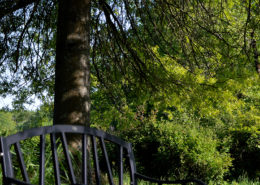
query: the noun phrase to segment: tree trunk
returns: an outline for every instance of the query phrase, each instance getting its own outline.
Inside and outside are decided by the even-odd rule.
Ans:
[[[90,14],[91,0],[59,0],[58,22],[57,29],[56,52],[55,85],[54,115],[54,124],[72,124],[90,126],[90,61],[89,57],[90,49]]]

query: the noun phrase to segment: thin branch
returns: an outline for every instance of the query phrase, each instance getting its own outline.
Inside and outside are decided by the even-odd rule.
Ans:
[[[0,10],[1,8],[0,15],[0,19],[1,19],[7,15],[15,11],[25,7],[39,0],[19,0],[13,1],[7,0],[3,2],[0,2]],[[10,4],[11,3],[13,4]]]
[[[38,4],[39,4],[39,1],[36,1],[36,2],[33,9],[32,14],[31,12],[29,20],[26,23],[23,29],[21,34],[20,35],[17,46],[15,53],[15,56],[16,68],[14,72],[17,72],[19,64],[19,61],[18,63],[20,52],[19,52],[21,44],[21,43],[23,39],[25,33],[28,27],[31,22],[35,12],[36,12]]]
[[[129,43],[121,24],[120,24],[118,20],[113,13],[110,6],[103,0],[101,0],[100,3],[100,4],[104,11],[104,13],[108,23],[112,30],[112,32],[117,39],[125,46],[130,53],[134,59],[135,65],[132,66],[135,67],[141,78],[146,79],[147,75],[145,72],[147,72],[146,67],[142,60],[139,58],[137,53],[133,50],[129,44]],[[119,33],[112,21],[110,17],[110,15],[113,17],[114,21],[118,24],[120,31],[122,34]],[[142,64],[142,68],[141,66]]]
[[[254,60],[256,70],[259,75],[260,75],[260,63],[258,58],[260,55],[258,51],[256,46],[256,42],[254,34],[254,31],[252,31],[251,34],[251,46],[253,50]]]

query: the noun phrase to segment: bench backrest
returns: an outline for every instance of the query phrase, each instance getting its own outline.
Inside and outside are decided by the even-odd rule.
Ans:
[[[31,176],[28,172],[28,166],[25,160],[27,154],[24,152],[23,147],[28,139],[37,137],[38,139],[32,142],[39,142],[34,145],[36,145],[35,154],[38,161],[37,167],[39,176],[36,183],[41,185],[46,184],[46,164],[47,158],[46,153],[51,154],[55,184],[59,185],[64,183],[64,179],[60,177],[68,175],[67,184],[89,184],[90,178],[97,184],[101,184],[102,178],[101,172],[104,168],[107,179],[109,185],[115,185],[115,175],[120,185],[123,185],[123,177],[127,171],[132,185],[135,184],[135,178],[136,168],[132,148],[130,143],[124,141],[119,138],[99,130],[82,126],[60,125],[53,126],[43,127],[31,129],[6,137],[1,137],[1,151],[3,178],[3,184],[31,184]],[[72,135],[79,137],[80,145],[79,149],[81,153],[80,156],[80,168],[73,166],[73,155],[75,154],[68,144],[67,137]],[[107,151],[112,149],[107,147],[108,146],[114,146],[118,152],[112,152],[118,154],[114,159],[119,160],[113,163]],[[75,174],[75,170],[80,172],[81,177],[77,177]],[[62,164],[66,166],[67,171],[65,172],[63,168],[61,169]],[[49,142],[51,152],[48,151],[47,146]],[[89,173],[90,169],[94,174]],[[112,167],[112,163],[117,168]],[[19,178],[17,174],[20,174],[20,180]],[[100,162],[102,159],[102,167]],[[60,153],[62,153],[62,158]]]

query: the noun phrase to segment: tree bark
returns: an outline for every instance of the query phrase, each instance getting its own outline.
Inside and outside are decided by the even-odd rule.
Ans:
[[[90,126],[90,47],[90,14],[91,0],[59,0],[58,20],[57,29],[56,52],[55,84],[54,113],[54,124],[72,124]]]

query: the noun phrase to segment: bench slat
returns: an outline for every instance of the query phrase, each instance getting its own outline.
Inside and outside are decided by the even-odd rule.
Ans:
[[[93,153],[94,161],[96,176],[96,184],[99,185],[101,184],[100,179],[100,170],[98,156],[97,151],[97,147],[96,140],[95,136],[91,136],[93,149]]]
[[[102,149],[103,154],[105,157],[107,167],[109,180],[110,185],[114,185],[113,179],[112,172],[108,156],[106,148],[104,141],[104,139],[102,138],[100,138]]]
[[[3,181],[4,183],[6,182],[6,178],[9,177],[13,177],[13,170],[11,157],[10,150],[10,146],[9,146],[5,144],[6,142],[6,138],[2,137],[0,137],[1,151],[1,157],[2,159],[0,160],[1,162],[3,177]]]
[[[14,144],[16,155],[17,153],[18,161],[22,174],[24,182],[25,180],[27,183],[31,183],[30,182],[27,171],[25,165],[23,155],[21,151],[20,143],[18,142]]]
[[[40,138],[40,168],[39,183],[40,185],[44,185],[45,169],[45,135],[41,135]]]
[[[61,133],[62,139],[62,143],[63,149],[65,156],[67,164],[69,168],[69,175],[70,181],[73,183],[71,184],[76,184],[76,181],[74,171],[72,165],[71,159],[69,153],[69,151],[67,143],[66,136],[64,132]]]
[[[87,185],[87,177],[88,179],[87,172],[87,166],[88,154],[87,150],[88,142],[88,138],[86,134],[83,134],[82,137],[82,180],[83,184],[86,184]]]
[[[52,156],[54,169],[55,180],[55,184],[58,185],[62,184],[61,183],[60,176],[60,171],[58,161],[57,147],[56,142],[56,135],[55,133],[51,133],[50,135],[51,139]]]
[[[123,185],[123,148],[124,147],[120,146],[119,151],[119,185]]]

